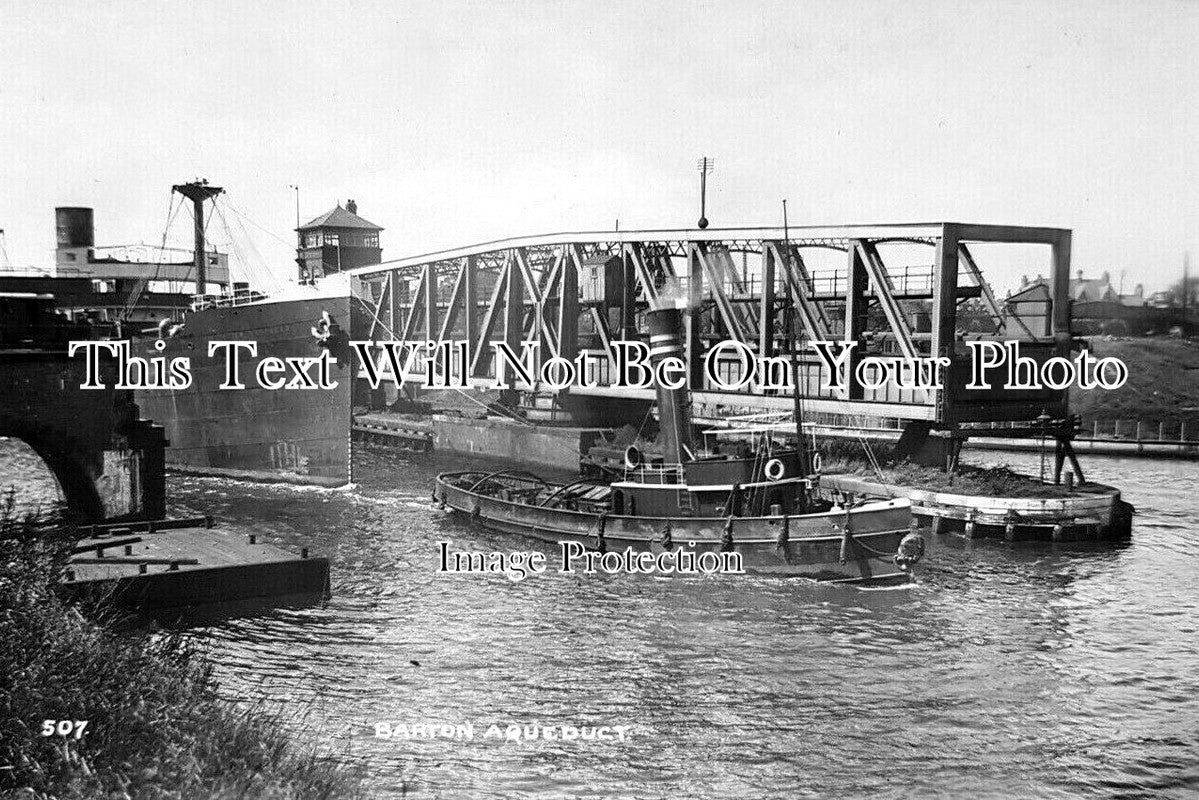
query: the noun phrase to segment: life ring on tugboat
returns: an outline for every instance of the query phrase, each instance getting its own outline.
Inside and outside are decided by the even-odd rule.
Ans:
[[[764,474],[767,479],[771,481],[778,481],[785,475],[786,471],[784,463],[779,458],[773,458],[766,462],[764,469]]]
[[[643,464],[643,456],[640,450],[634,445],[629,445],[624,452],[624,464],[627,469],[635,469]]]
[[[822,459],[821,454],[818,452],[813,454],[812,459],[812,469],[813,473],[818,474],[822,472]]]

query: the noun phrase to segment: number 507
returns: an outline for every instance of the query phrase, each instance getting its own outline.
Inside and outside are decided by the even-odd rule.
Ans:
[[[88,724],[88,720],[57,720],[47,719],[42,721],[41,734],[44,738],[56,735],[64,737],[72,736],[77,740],[81,739]]]

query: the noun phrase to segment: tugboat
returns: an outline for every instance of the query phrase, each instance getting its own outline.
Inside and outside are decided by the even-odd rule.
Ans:
[[[663,452],[661,459],[646,460],[634,446],[626,451],[624,479],[606,483],[590,480],[554,485],[525,470],[452,472],[437,476],[433,496],[439,506],[464,514],[490,530],[527,536],[604,553],[653,553],[676,550],[699,561],[705,553],[734,557],[745,573],[799,576],[822,581],[877,585],[911,582],[913,567],[923,554],[924,540],[911,530],[911,503],[903,498],[839,506],[817,499],[813,490],[818,478],[809,473],[802,437],[797,448],[760,447],[732,452],[696,452],[691,439],[690,402],[686,388],[670,389],[658,385],[657,395]],[[670,356],[682,357],[680,313],[678,308],[666,307],[648,311],[651,364]]]

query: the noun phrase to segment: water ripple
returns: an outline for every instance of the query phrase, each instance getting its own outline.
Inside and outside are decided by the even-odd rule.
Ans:
[[[654,579],[614,576],[583,578],[548,573],[516,583],[501,577],[435,575],[435,541],[447,537],[473,549],[532,549],[536,544],[497,536],[438,512],[426,503],[432,474],[467,463],[367,451],[358,458],[354,491],[328,492],[174,475],[169,482],[175,513],[214,513],[226,527],[333,556],[333,599],[323,608],[281,610],[196,628],[188,634],[213,654],[224,692],[287,705],[330,746],[361,764],[375,796],[559,798],[896,797],[1186,797],[1199,793],[1199,528],[1192,502],[1199,464],[1089,458],[1088,477],[1120,486],[1137,510],[1132,544],[1111,548],[1013,547],[991,543],[934,542],[919,585],[899,591],[871,592],[778,579]],[[624,742],[499,741],[481,735],[492,724],[631,725]],[[379,722],[476,724],[476,739],[374,739],[372,726]]]

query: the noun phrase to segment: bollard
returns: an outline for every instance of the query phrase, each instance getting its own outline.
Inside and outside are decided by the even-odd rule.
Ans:
[[[306,546],[301,549],[301,558],[306,560],[309,556],[309,550]]]
[[[169,566],[169,571],[179,571],[179,563],[176,561],[172,561]]]
[[[75,581],[75,574],[74,570],[69,569],[66,571],[67,581]]]
[[[139,563],[138,568],[139,574],[146,574],[148,570],[148,565],[145,563]]]
[[[104,553],[105,548],[97,545],[96,552],[96,556],[99,558],[103,558],[105,555],[105,551]]]
[[[124,550],[124,554],[127,556],[131,556],[133,553],[133,549],[132,545],[125,545]]]
[[[256,534],[249,534],[249,543],[252,544],[256,544]]]
[[[1059,523],[1053,526],[1051,535],[1052,541],[1058,542],[1062,540],[1063,536],[1063,526]]]

